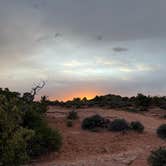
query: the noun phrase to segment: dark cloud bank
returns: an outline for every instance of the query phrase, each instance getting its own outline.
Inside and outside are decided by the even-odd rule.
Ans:
[[[47,80],[47,87],[42,93],[57,98],[63,98],[79,91],[91,91],[93,94],[98,93],[118,93],[124,95],[132,95],[141,92],[164,95],[166,88],[165,64],[166,60],[166,24],[165,20],[166,12],[166,0],[141,0],[137,1],[129,0],[84,0],[46,0],[0,0],[0,78],[0,85],[21,91],[30,89],[33,82],[40,80]]]

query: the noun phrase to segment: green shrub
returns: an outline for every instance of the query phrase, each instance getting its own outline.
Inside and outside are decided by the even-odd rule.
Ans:
[[[24,164],[29,161],[30,158],[29,157],[27,153],[26,149],[28,145],[28,141],[33,137],[35,131],[24,128],[23,129],[20,125],[21,121],[21,116],[18,111],[17,108],[15,108],[11,111],[9,111],[7,112],[2,109],[0,109],[0,133],[1,131],[0,138],[0,165],[5,166],[11,166],[9,165],[15,166],[19,166]]]
[[[166,124],[164,124],[160,126],[157,130],[157,134],[160,138],[165,139],[166,139]]]
[[[66,124],[67,126],[68,127],[72,127],[73,125],[73,121],[71,120],[67,120]]]
[[[40,112],[32,111],[34,110],[30,110],[26,112],[25,113],[23,119],[23,126],[29,129],[33,129],[35,131],[35,135],[33,137],[29,142],[27,150],[28,151],[28,155],[32,157],[36,157],[50,151],[58,151],[62,143],[62,139],[60,134],[56,129],[55,131],[47,126],[47,125],[42,114]]]
[[[39,113],[33,110],[29,110],[27,111],[26,111],[23,117],[23,126],[30,129],[36,129],[41,127],[45,125],[46,125],[43,117],[42,114]]]
[[[163,109],[166,110],[166,104],[165,103],[159,106],[162,110]]]
[[[62,144],[62,139],[61,135],[58,130],[54,130],[50,128],[45,126],[46,127],[42,127],[36,130],[36,132],[34,136],[29,142],[28,149],[27,147],[28,153],[31,157],[36,157],[45,153],[52,151],[59,151],[60,148]]]
[[[137,96],[135,98],[135,104],[138,108],[139,107],[141,106],[146,108],[150,106],[151,102],[151,98],[149,95],[148,97],[142,94],[137,94]]]
[[[27,146],[27,143],[22,136],[16,135],[15,135],[9,140],[5,142],[7,143],[4,147],[1,154],[1,161],[3,166],[7,166],[10,165],[15,166],[19,166],[23,164],[24,164],[29,161],[30,158],[29,157],[26,150]]]
[[[166,119],[166,114],[162,115],[159,117],[162,119]]]
[[[89,131],[94,132],[101,132],[102,130],[102,128],[98,128],[100,127],[96,128],[93,128]]]
[[[138,113],[138,110],[135,108],[128,108],[127,111],[130,112],[134,113]]]
[[[112,131],[118,132],[121,131],[125,131],[129,129],[129,125],[127,121],[123,119],[116,119],[110,123],[110,125],[109,130]]]
[[[138,112],[141,112],[148,111],[148,106],[139,106],[137,109]]]
[[[143,111],[148,111],[148,107],[144,106],[138,106],[140,107],[130,108],[126,110],[129,112],[136,113],[145,112]]]
[[[59,151],[60,148],[62,144],[62,137],[60,133],[56,128],[56,130],[48,127],[46,127],[42,129],[38,132],[42,132],[43,134],[42,133],[44,140],[44,141],[46,144],[48,151]]]
[[[67,119],[75,120],[78,119],[78,115],[76,111],[70,111],[67,116]]]
[[[27,93],[22,98],[19,93],[11,92],[7,89],[4,90],[0,89],[0,166],[18,166],[25,165],[33,157],[39,156],[40,154],[44,154],[45,152],[58,151],[61,146],[62,142],[62,138],[60,133],[56,130],[49,128],[44,118],[44,113],[46,110],[46,105],[40,102],[34,102],[31,97],[31,93]]]
[[[152,151],[150,157],[148,158],[148,162],[150,166],[165,166],[166,164],[166,148],[160,148],[155,151]]]
[[[107,128],[107,127],[110,122],[110,121],[104,118],[99,115],[94,115],[90,117],[84,119],[82,123],[82,128],[86,130],[94,130],[94,128]]]
[[[135,131],[142,133],[144,130],[144,126],[138,121],[134,121],[130,123],[130,128]]]

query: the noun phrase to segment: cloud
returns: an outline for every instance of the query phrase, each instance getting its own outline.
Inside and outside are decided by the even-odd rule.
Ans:
[[[97,38],[98,42],[99,41],[103,40],[103,36],[102,35],[98,35]]]
[[[37,43],[38,42],[46,41],[50,39],[50,36],[46,35],[45,36],[41,36],[36,39]]]
[[[36,41],[39,42],[46,42],[51,40],[52,41],[56,40],[61,37],[62,37],[62,34],[60,33],[56,33],[54,34],[50,34],[42,35],[38,37],[37,37]]]
[[[141,64],[137,64],[133,67],[120,67],[120,71],[129,73],[132,72],[134,73],[139,72],[148,72],[159,71],[160,69],[159,65],[153,65]]]
[[[113,48],[113,51],[116,52],[124,52],[128,51],[128,48],[118,47]]]
[[[133,94],[138,90],[163,93],[166,89],[165,66],[166,56],[165,58],[166,28],[165,16],[166,14],[166,1],[162,0],[142,0],[138,1],[128,0],[123,1],[119,0],[93,0],[89,1],[75,0],[53,0],[27,0],[6,0],[0,2],[0,62],[1,78],[0,82],[1,86],[8,86],[14,89],[20,90],[28,88],[30,89],[32,82],[44,79],[48,79],[48,87],[43,93],[57,97],[64,96],[68,93],[72,93],[72,91],[86,90],[92,90],[99,93],[120,92],[126,94]],[[119,56],[123,53],[126,56]]]
[[[54,38],[58,38],[63,36],[62,35],[61,33],[55,33]]]

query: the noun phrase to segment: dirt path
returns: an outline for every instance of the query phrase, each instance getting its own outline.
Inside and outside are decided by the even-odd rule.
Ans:
[[[47,116],[50,126],[54,128],[59,128],[62,133],[64,139],[63,142],[63,146],[59,154],[51,154],[43,156],[38,163],[33,166],[128,166],[126,165],[135,166],[148,166],[147,162],[146,160],[150,153],[150,151],[160,146],[166,146],[166,142],[160,139],[156,135],[156,130],[161,124],[166,123],[166,120],[161,119],[144,115],[126,112],[122,111],[110,110],[106,110],[97,108],[89,109],[82,109],[78,110],[79,118],[75,123],[73,127],[71,128],[66,127],[65,116],[68,111],[67,109],[51,108]],[[124,118],[129,121],[133,121],[137,120],[143,123],[145,127],[145,131],[142,135],[134,132],[129,132],[125,134],[108,132],[94,133],[82,130],[80,126],[83,119],[86,117],[93,115],[94,114],[99,114],[106,117],[115,118]]]

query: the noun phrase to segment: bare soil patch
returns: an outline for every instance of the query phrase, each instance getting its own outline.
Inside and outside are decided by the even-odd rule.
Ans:
[[[53,128],[58,128],[61,132],[63,136],[63,145],[61,150],[58,154],[54,153],[43,155],[37,162],[31,165],[38,166],[128,166],[126,165],[135,166],[148,166],[147,162],[146,160],[150,153],[150,151],[161,146],[166,146],[166,142],[157,137],[156,130],[161,124],[166,123],[166,120],[161,119],[157,116],[153,116],[150,114],[157,114],[154,109],[148,113],[143,114],[133,113],[118,110],[108,109],[93,108],[83,109],[79,109],[78,114],[80,118],[74,122],[74,127],[70,128],[66,126],[66,114],[71,110],[55,107],[51,107],[47,114],[47,118],[49,125]],[[95,114],[99,114],[103,116],[111,119],[120,118],[124,118],[128,121],[140,121],[145,127],[145,133],[141,134],[131,131],[125,133],[115,133],[107,131],[95,132],[85,131],[81,129],[81,123],[84,118]]]

